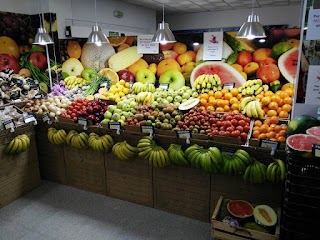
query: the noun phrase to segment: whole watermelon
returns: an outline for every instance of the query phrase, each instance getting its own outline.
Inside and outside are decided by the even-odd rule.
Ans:
[[[287,130],[287,136],[289,136],[295,134],[303,133],[303,135],[306,131],[308,129],[315,126],[319,126],[320,125],[320,121],[315,118],[315,117],[307,115],[300,115],[295,117],[289,122]]]

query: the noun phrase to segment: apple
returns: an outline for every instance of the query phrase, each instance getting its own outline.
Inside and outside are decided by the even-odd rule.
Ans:
[[[130,110],[130,105],[126,103],[124,103],[122,107],[122,110],[126,112]]]
[[[92,81],[93,78],[96,74],[97,73],[95,69],[91,68],[88,68],[84,69],[81,73],[82,78],[83,78],[87,81]]]
[[[104,118],[107,119],[111,119],[112,117],[112,113],[110,111],[106,111],[104,115]]]
[[[174,45],[174,43],[163,43],[165,44],[161,43],[160,42],[159,47],[161,51],[172,49]]]
[[[121,114],[122,113],[122,109],[117,108],[117,109],[114,110],[113,114]]]
[[[76,76],[81,75],[81,73],[84,69],[83,65],[82,64],[78,59],[74,58],[68,58],[62,65],[62,72],[66,72],[69,76]]]
[[[48,67],[46,55],[43,52],[37,51],[33,52],[32,52],[29,57],[29,61],[36,67],[38,67],[38,68],[43,70],[47,68]]]
[[[129,106],[130,104],[130,108],[134,108],[134,109],[138,107],[138,106],[137,102],[133,101],[130,101]]]
[[[174,98],[174,102],[179,102],[179,104],[182,100],[182,97],[179,95],[178,95]]]
[[[124,117],[123,114],[120,118],[120,120],[126,121],[125,115]]]
[[[189,93],[185,92],[184,94],[183,92],[182,98],[185,99],[189,99],[190,97]]]
[[[199,94],[198,93],[194,91],[192,94],[193,99],[194,98],[197,98]]]
[[[172,59],[176,60],[178,58],[179,54],[172,50],[167,50],[162,52],[164,56],[164,59]]]
[[[122,115],[126,118],[124,119],[128,119],[130,116],[129,112],[123,112]]]
[[[127,82],[133,82],[135,81],[135,77],[134,74],[127,70],[122,70],[118,72],[119,79],[122,79],[126,81]]]
[[[108,112],[109,110],[112,114],[117,108],[117,106],[115,105],[109,105],[108,108]]]
[[[180,106],[180,102],[174,102],[173,104],[175,108],[178,108]]]
[[[8,54],[0,54],[0,71],[4,70],[8,68],[12,69],[13,71],[13,72],[17,74],[20,70],[20,66],[18,60],[14,57]]]
[[[108,124],[110,121],[110,119],[103,119],[101,122],[102,125],[108,125]]]
[[[152,71],[148,69],[142,69],[138,70],[138,71],[135,76],[136,78],[136,82],[149,83],[153,83],[153,85],[156,81],[156,78]]]
[[[173,98],[172,96],[169,96],[166,98],[169,103],[172,103],[174,99]]]
[[[121,117],[120,114],[116,113],[114,115],[113,113],[112,120],[116,122],[120,120]]]
[[[185,79],[183,75],[179,70],[175,69],[169,69],[162,73],[159,79],[159,83],[169,83],[169,89],[178,90],[182,87],[185,86]]]

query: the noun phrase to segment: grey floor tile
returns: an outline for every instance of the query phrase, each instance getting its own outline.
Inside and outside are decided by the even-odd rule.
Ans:
[[[0,240],[16,240],[20,239],[26,235],[27,235],[33,232],[29,229],[17,223],[7,220],[0,219]]]
[[[53,238],[49,236],[33,231],[32,232],[27,234],[20,239],[18,240],[56,240],[56,238]]]

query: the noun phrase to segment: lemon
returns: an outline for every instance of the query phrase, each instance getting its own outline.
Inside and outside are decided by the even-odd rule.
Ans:
[[[114,101],[117,103],[120,101],[120,97],[116,97]]]
[[[119,92],[119,96],[122,97],[126,94],[123,92]]]
[[[126,96],[129,92],[129,89],[128,88],[124,88],[123,91],[123,92]]]
[[[125,87],[129,89],[130,87],[130,85],[127,81],[125,84]]]
[[[118,82],[123,86],[125,86],[125,82],[126,84],[125,80],[122,79]]]

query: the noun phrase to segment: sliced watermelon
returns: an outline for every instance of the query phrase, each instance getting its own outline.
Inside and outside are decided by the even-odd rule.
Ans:
[[[319,126],[320,125],[320,121],[315,118],[315,117],[307,115],[297,115],[299,116],[295,116],[289,123],[288,126],[287,135],[289,136],[295,134],[303,133],[303,135],[306,131],[308,129],[315,126]]]
[[[290,136],[289,136],[286,141],[286,143],[290,150],[295,152],[298,155],[302,157],[308,158],[312,157],[312,145],[315,144],[320,145],[320,138],[319,138],[315,136],[304,134],[295,134]]]
[[[320,138],[320,126],[316,126],[311,128],[310,128],[306,130],[306,133],[310,135],[316,136],[316,137]]]
[[[239,218],[243,218],[250,217],[253,215],[253,206],[249,203],[247,201],[241,200],[232,200],[228,202],[227,207],[228,211],[234,216]]]
[[[298,67],[298,61],[299,49],[296,47],[293,48],[286,52],[281,55],[278,60],[278,66],[281,73],[286,80],[291,83],[295,83],[295,80]]]
[[[192,87],[194,87],[194,83],[197,77],[204,74],[216,74],[220,77],[221,81],[221,86],[224,84],[233,82],[235,83],[235,87],[239,87],[246,81],[240,73],[228,64],[221,62],[212,61],[208,61],[203,63],[202,63],[195,67],[192,72],[190,78],[190,83]]]

